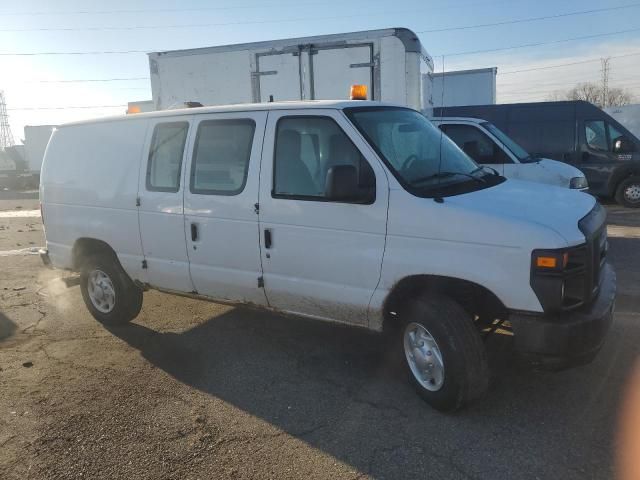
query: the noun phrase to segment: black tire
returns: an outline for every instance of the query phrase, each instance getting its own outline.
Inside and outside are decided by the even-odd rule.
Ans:
[[[410,301],[400,331],[400,345],[410,381],[422,398],[435,409],[447,412],[453,412],[482,397],[487,391],[489,380],[489,370],[485,348],[479,333],[471,318],[460,305],[445,295],[428,294]],[[405,348],[405,331],[416,331],[408,326],[412,324],[421,325],[435,341],[440,352],[444,369],[444,378],[438,390],[434,391],[425,388],[412,372]],[[432,388],[437,388],[434,382]]]
[[[81,267],[80,284],[82,296],[86,306],[94,318],[103,324],[112,326],[126,324],[135,318],[141,310],[143,297],[143,292],[130,278],[123,269],[115,255],[103,253],[90,256],[85,259]],[[89,291],[89,280],[91,273],[96,271],[102,272],[107,276],[113,287],[115,300],[111,309],[106,312],[99,309],[92,300]]]
[[[640,197],[636,197],[640,192],[640,176],[634,175],[624,179],[618,186],[615,193],[615,198],[617,203],[628,208],[640,208]],[[634,194],[634,198],[630,198],[630,194]]]

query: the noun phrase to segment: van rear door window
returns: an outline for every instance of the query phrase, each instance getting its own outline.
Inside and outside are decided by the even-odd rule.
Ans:
[[[190,189],[192,193],[201,194],[238,195],[245,187],[255,128],[255,122],[250,119],[234,119],[232,120],[211,120],[203,121],[199,124],[195,144],[191,168]]]
[[[155,127],[151,144],[147,168],[146,181],[147,190],[152,191],[178,192],[180,184],[180,175],[182,162],[188,129],[188,122],[171,122],[169,123],[160,123]]]

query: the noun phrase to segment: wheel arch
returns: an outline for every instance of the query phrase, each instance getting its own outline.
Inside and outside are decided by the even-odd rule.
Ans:
[[[426,293],[439,293],[448,296],[458,303],[471,315],[480,319],[493,320],[497,318],[506,318],[508,311],[505,305],[495,294],[485,287],[476,283],[467,280],[451,277],[435,275],[412,275],[403,278],[395,283],[385,299],[383,305],[383,329],[386,329],[394,323],[397,316],[401,316],[407,300]]]
[[[611,196],[615,195],[617,189],[620,183],[625,179],[631,176],[636,175],[640,175],[640,161],[635,161],[628,164],[625,164],[618,167],[613,171],[609,179],[608,186],[608,191]]]
[[[77,271],[81,268],[83,260],[91,255],[100,254],[104,254],[111,255],[115,260],[119,262],[116,252],[106,241],[88,237],[83,237],[77,239],[74,243],[71,256],[72,262],[72,268]]]

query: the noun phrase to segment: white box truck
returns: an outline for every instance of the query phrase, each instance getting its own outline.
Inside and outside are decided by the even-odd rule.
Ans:
[[[427,95],[431,95],[433,99],[433,107],[479,105],[496,104],[496,85],[497,67],[478,69],[441,72],[430,74],[430,80],[423,78],[423,88],[429,88]]]
[[[396,103],[420,110],[432,108],[430,88],[423,88],[421,80],[433,72],[433,62],[415,33],[405,28],[384,29],[203,48],[149,53],[150,73],[153,100],[158,111],[189,102],[198,102],[204,105],[255,103],[274,101],[342,99],[348,98],[351,84],[367,85],[369,99]]]

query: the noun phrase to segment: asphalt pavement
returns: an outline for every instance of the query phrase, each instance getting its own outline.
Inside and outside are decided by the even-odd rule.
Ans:
[[[608,205],[613,234],[610,238],[610,253],[618,272],[620,291],[614,323],[602,352],[591,365],[554,373],[537,371],[516,360],[509,336],[494,336],[486,342],[493,374],[487,398],[459,413],[447,415],[431,410],[412,390],[395,358],[394,346],[381,336],[363,330],[150,292],[146,293],[141,314],[130,326],[107,329],[93,320],[82,303],[79,289],[68,273],[45,270],[30,249],[43,243],[43,232],[38,217],[0,216],[0,479],[49,478],[180,478],[320,478],[557,479],[613,479],[615,446],[619,407],[630,372],[638,356],[640,332],[640,212]],[[17,198],[0,191],[0,211],[37,210],[37,193]]]

